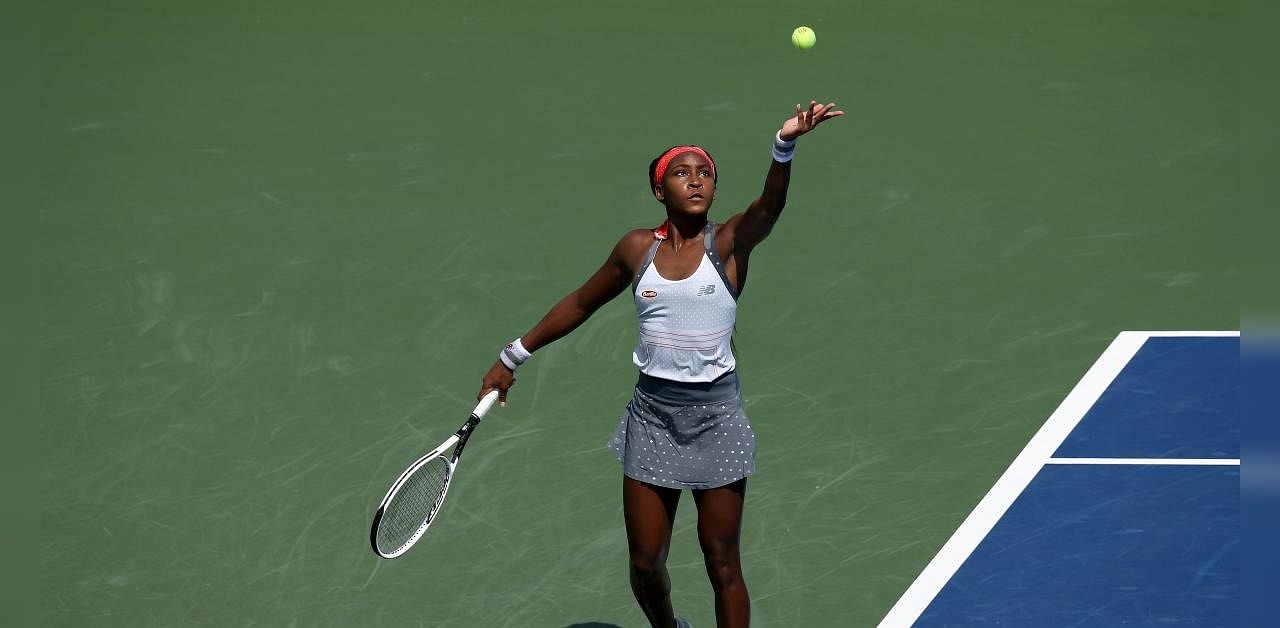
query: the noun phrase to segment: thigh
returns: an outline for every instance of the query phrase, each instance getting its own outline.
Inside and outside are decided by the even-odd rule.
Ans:
[[[728,485],[712,489],[693,491],[694,498],[698,511],[698,531],[700,543],[705,551],[717,553],[737,552],[746,491],[746,479],[744,478]]]
[[[633,557],[647,557],[660,562],[665,558],[670,541],[672,528],[681,490],[656,486],[624,476],[623,485],[624,516],[630,552]]]

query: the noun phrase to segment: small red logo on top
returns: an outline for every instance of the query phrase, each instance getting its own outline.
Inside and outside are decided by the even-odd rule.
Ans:
[[[650,299],[657,297],[657,292],[652,290],[645,290],[640,293],[641,298]]]

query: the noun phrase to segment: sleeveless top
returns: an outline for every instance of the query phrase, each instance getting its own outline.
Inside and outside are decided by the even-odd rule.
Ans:
[[[696,271],[686,279],[671,281],[661,276],[652,262],[665,235],[658,231],[633,283],[633,295],[639,321],[639,338],[632,361],[643,374],[662,379],[683,382],[710,382],[735,369],[736,362],[730,345],[736,321],[737,297],[725,273],[723,264],[714,246],[715,224],[708,222],[704,237],[704,254]]]

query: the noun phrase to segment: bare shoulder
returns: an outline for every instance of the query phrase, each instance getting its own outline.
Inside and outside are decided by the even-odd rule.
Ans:
[[[654,237],[654,230],[649,228],[636,228],[626,232],[619,241],[619,245],[636,246],[646,246],[651,243]]]
[[[743,218],[744,214],[740,212],[733,215],[724,222],[719,225],[716,230],[716,243],[718,252],[724,257],[733,252],[736,238],[736,232]]]
[[[743,211],[732,215],[719,226],[718,231],[731,232],[740,224],[744,214]]]
[[[644,257],[654,240],[653,230],[646,228],[638,228],[627,231],[618,242],[613,253],[615,260],[625,265],[629,270],[636,270],[642,262]]]
[[[652,229],[642,228],[630,230],[624,234],[617,244],[618,249],[624,251],[646,251],[654,240],[654,233]]]

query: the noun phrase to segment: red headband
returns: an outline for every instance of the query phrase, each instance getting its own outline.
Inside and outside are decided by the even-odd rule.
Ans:
[[[715,176],[715,166],[714,162],[707,152],[698,146],[691,145],[674,147],[665,152],[658,160],[654,173],[653,185],[658,186],[661,182],[670,163],[676,156],[688,152],[692,152],[697,154],[707,160],[710,165],[713,177]]]

